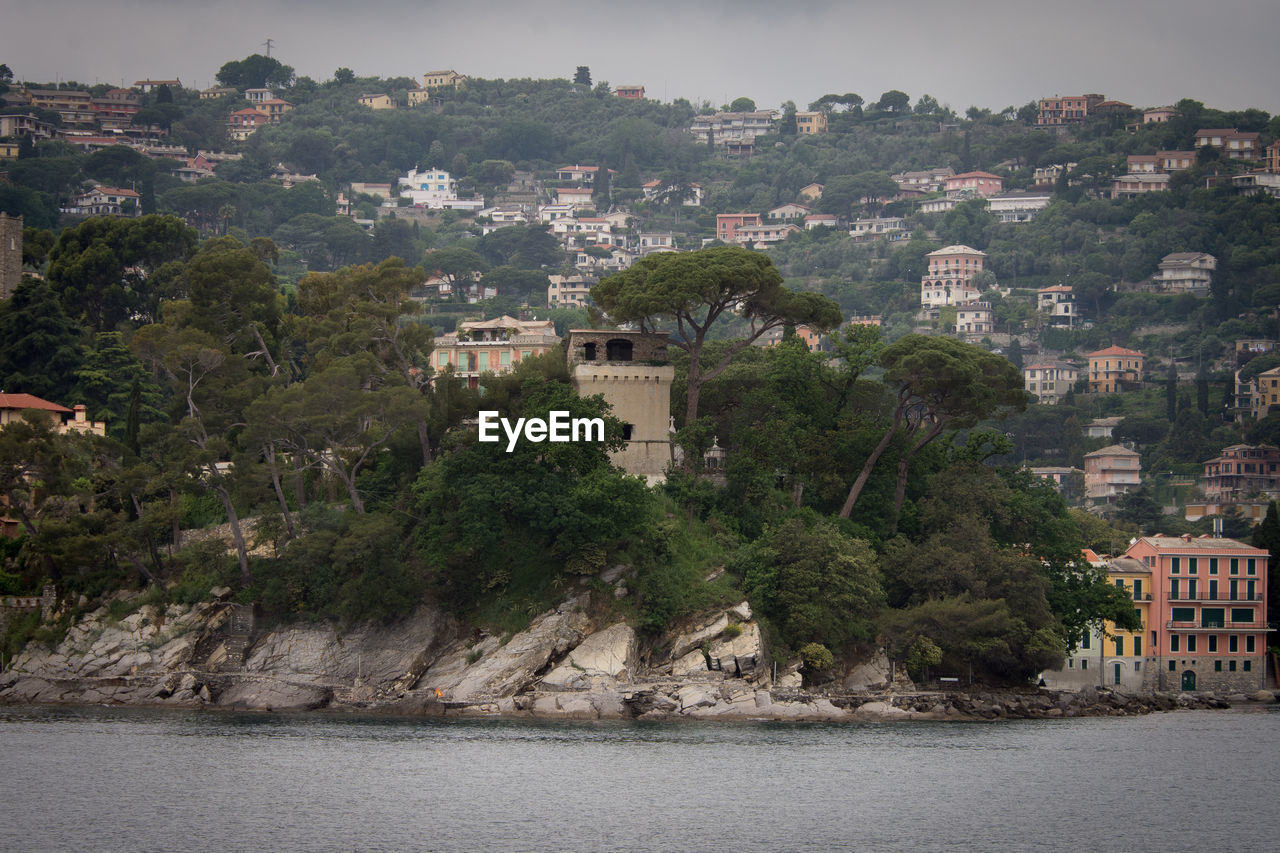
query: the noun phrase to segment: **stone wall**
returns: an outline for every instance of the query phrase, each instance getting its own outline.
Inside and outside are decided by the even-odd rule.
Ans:
[[[631,427],[628,443],[622,450],[612,454],[613,462],[630,474],[653,478],[662,476],[671,461],[670,436],[670,391],[675,369],[668,365],[649,365],[642,363],[584,363],[573,364],[573,383],[578,394],[584,397],[601,394],[612,409],[612,415]]]
[[[1183,674],[1188,670],[1196,674],[1195,690],[1202,691],[1231,693],[1236,692],[1250,693],[1265,688],[1266,657],[1260,655],[1245,655],[1229,658],[1208,657],[1188,658],[1161,658],[1151,667],[1155,672],[1155,683],[1149,685],[1157,690],[1176,692],[1181,691]],[[1233,659],[1236,663],[1236,672],[1229,671],[1229,663]],[[1223,665],[1221,671],[1215,670],[1214,664],[1219,659]],[[1250,671],[1244,671],[1244,662],[1250,663]],[[1170,659],[1175,663],[1174,671],[1169,670]]]
[[[664,333],[646,333],[635,331],[609,330],[569,330],[567,337],[567,360],[569,365],[620,363],[607,358],[608,342],[621,340],[631,342],[631,358],[623,361],[643,363],[668,363],[668,335]],[[589,357],[591,345],[594,345],[594,358]]]
[[[0,212],[0,299],[6,299],[10,297],[21,281],[23,241],[22,237],[23,219],[20,215],[16,218]],[[11,391],[22,390],[10,388]]]

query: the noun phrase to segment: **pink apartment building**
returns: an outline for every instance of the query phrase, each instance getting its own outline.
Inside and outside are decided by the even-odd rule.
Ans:
[[[1140,538],[1125,552],[1125,556],[1139,560],[1151,571],[1151,597],[1147,641],[1147,676],[1143,685],[1152,689],[1192,691],[1197,690],[1250,691],[1264,687],[1267,640],[1266,594],[1268,551],[1225,538],[1157,535]]]
[[[973,280],[983,269],[985,253],[964,245],[953,245],[928,253],[928,269],[921,282],[921,307],[940,307],[976,301],[981,293]]]
[[[717,224],[716,234],[719,241],[726,243],[732,243],[737,242],[736,235],[736,229],[745,226],[762,226],[762,219],[760,213],[734,213],[732,214],[717,214],[716,220]]]
[[[1112,445],[1084,455],[1085,487],[1086,498],[1095,505],[1104,505],[1114,504],[1122,494],[1140,486],[1140,453],[1120,445]]]
[[[990,173],[979,171],[975,171],[952,176],[947,178],[944,185],[947,196],[952,197],[959,195],[974,195],[984,198],[1003,191],[1003,179],[999,176]]]

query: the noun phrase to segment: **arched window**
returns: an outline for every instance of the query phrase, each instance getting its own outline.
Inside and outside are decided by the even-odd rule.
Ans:
[[[606,342],[607,361],[631,361],[633,357],[633,345],[632,341],[625,339],[612,339]]]

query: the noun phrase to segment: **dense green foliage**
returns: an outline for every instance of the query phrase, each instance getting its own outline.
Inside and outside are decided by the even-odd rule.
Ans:
[[[1242,425],[1224,421],[1235,383],[1277,363],[1234,352],[1236,338],[1275,338],[1280,286],[1280,200],[1230,188],[1241,163],[1205,157],[1162,192],[1124,201],[1102,198],[1127,155],[1189,148],[1197,126],[1239,127],[1275,139],[1278,121],[1257,110],[1224,113],[1184,100],[1174,121],[1125,130],[1127,116],[1100,116],[1058,135],[1034,128],[1035,106],[955,115],[928,96],[829,94],[812,106],[829,112],[830,134],[796,135],[793,103],[749,159],[731,158],[687,133],[692,119],[717,105],[617,98],[582,65],[573,80],[473,80],[407,109],[408,79],[361,78],[345,67],[320,83],[259,55],[222,65],[218,82],[238,89],[271,87],[297,108],[237,146],[227,140],[225,118],[244,101],[163,90],[145,96],[141,117],[190,151],[234,149],[241,155],[192,185],[169,173],[180,164],[115,147],[86,155],[59,141],[25,144],[0,189],[0,210],[25,216],[24,260],[32,273],[0,307],[0,388],[85,405],[108,424],[106,438],[56,434],[38,420],[0,429],[0,486],[25,535],[1,552],[0,587],[27,593],[54,579],[67,600],[142,584],[158,599],[196,600],[216,583],[234,583],[270,616],[336,620],[392,619],[434,602],[477,624],[510,631],[573,588],[592,592],[601,567],[631,567],[626,597],[596,596],[652,638],[710,606],[750,598],[780,659],[799,654],[811,675],[876,642],[916,675],[963,674],[1016,683],[1055,663],[1103,619],[1127,627],[1133,607],[1078,555],[1084,545],[1114,554],[1133,533],[1192,529],[1161,512],[1203,460],[1241,437]],[[669,231],[683,250],[717,238],[715,213],[770,211],[815,182],[826,187],[815,207],[846,217],[904,216],[903,240],[857,241],[841,229],[801,230],[764,252],[731,247],[649,256],[595,286],[593,300],[615,320],[669,331],[677,374],[672,401],[684,463],[659,490],[621,473],[608,460],[623,432],[601,400],[576,397],[559,350],[473,387],[432,366],[433,339],[466,318],[540,309],[550,275],[572,271],[577,248],[599,260],[613,249],[560,245],[548,225],[502,227],[469,215],[383,210],[381,198],[349,192],[350,181],[392,183],[412,167],[449,169],[465,197],[512,198],[555,189],[557,166],[597,164],[596,206],[626,206],[622,235]],[[979,201],[934,216],[895,194],[891,173],[939,166],[996,171],[1010,188],[1030,188],[1035,168],[1066,164],[1049,206],[1030,223],[1000,224]],[[928,252],[957,241],[984,251],[996,331],[977,345],[944,336],[955,317],[917,318]],[[1156,482],[1122,501],[1111,521],[1069,510],[1064,496],[1017,469],[1026,464],[1081,466],[1083,454],[1113,440],[1135,442]],[[1074,393],[1055,407],[1027,405],[1017,362],[1078,356],[1114,343],[1148,352],[1150,375],[1141,389],[1111,396]],[[561,410],[607,422],[605,444],[481,444],[469,423],[482,408],[512,419]],[[1170,251],[1209,251],[1219,260],[1209,297],[1132,292]],[[76,219],[57,212],[91,181],[138,188],[141,217]],[[1054,328],[1034,307],[1035,288],[1070,283],[1088,323]],[[838,329],[842,314],[879,314],[882,326],[833,330],[830,352],[810,352],[792,328]],[[226,524],[226,539],[178,548],[181,527]],[[558,333],[601,321],[583,309],[553,309]],[[1280,414],[1248,426],[1249,441],[1280,440]],[[1085,439],[1085,423],[1119,415],[1113,439]],[[399,109],[372,111],[356,102],[363,92],[387,92]],[[6,652],[43,630],[24,621],[5,638]],[[704,471],[703,455],[714,443],[728,454],[724,470]],[[316,177],[287,189],[270,176],[279,168]],[[1256,540],[1276,553],[1274,507]],[[464,290],[495,288],[499,297],[469,306]],[[341,191],[360,220],[333,215]],[[771,331],[783,333],[774,347],[749,346]],[[448,298],[431,294],[427,281],[453,286]],[[746,95],[724,107],[755,108]]]

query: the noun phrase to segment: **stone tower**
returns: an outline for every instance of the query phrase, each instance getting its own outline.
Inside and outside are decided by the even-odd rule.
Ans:
[[[566,347],[568,364],[574,385],[580,396],[602,395],[612,408],[613,415],[625,424],[626,447],[613,455],[613,462],[628,473],[645,477],[651,484],[661,481],[672,459],[669,428],[670,392],[675,369],[667,362],[668,334],[612,330],[569,330]]]
[[[11,217],[0,211],[0,299],[8,299],[19,285],[22,276],[23,220],[21,216]]]

